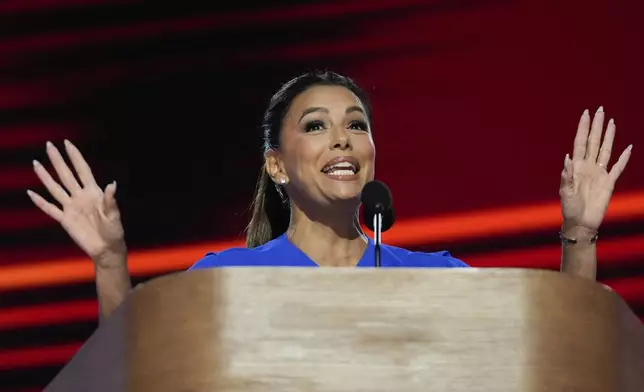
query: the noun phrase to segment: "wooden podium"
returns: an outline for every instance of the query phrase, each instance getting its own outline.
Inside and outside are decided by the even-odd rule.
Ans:
[[[448,269],[270,268],[264,267],[199,270],[163,276],[136,288],[130,296],[92,336],[45,390],[50,392],[101,391],[205,391],[248,392],[301,391],[322,392],[429,391],[510,392],[527,391],[644,392],[644,326],[618,295],[600,284],[551,271],[516,269]]]

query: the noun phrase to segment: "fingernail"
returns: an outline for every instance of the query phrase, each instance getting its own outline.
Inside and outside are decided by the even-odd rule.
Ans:
[[[31,190],[27,189],[26,192],[27,193],[29,197],[33,197],[33,192]]]
[[[53,144],[49,141],[46,142],[46,147],[48,148],[52,148],[53,146]]]
[[[113,184],[116,191],[117,184],[116,181],[113,181]]]
[[[587,116],[589,115],[589,111],[588,109],[584,109],[586,110],[583,112],[583,116]]]
[[[609,121],[609,125],[614,125],[614,123],[615,123],[613,118],[612,117]]]
[[[36,160],[33,160],[32,162],[34,167],[42,165]]]
[[[68,146],[71,144],[69,140],[68,139],[64,139],[64,143],[67,147]]]
[[[630,150],[632,150],[633,146],[631,143],[627,148]]]
[[[597,110],[596,114],[597,113],[603,113],[603,106],[600,106]]]

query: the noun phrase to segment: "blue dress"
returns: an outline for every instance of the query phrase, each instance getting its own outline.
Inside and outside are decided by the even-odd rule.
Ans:
[[[217,267],[252,267],[256,266],[273,267],[317,267],[319,266],[297,247],[291,243],[285,233],[279,237],[263,245],[253,248],[232,248],[216,253],[209,253],[203,258],[195,263],[190,269],[195,269]],[[431,253],[415,252],[392,246],[381,244],[381,264],[382,268],[389,267],[453,268],[468,267],[465,263],[451,256],[448,251],[443,251]],[[375,267],[375,247],[373,242],[370,238],[365,252],[356,267]]]

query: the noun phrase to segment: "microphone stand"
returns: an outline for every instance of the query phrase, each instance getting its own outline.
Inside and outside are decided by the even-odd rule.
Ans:
[[[380,269],[381,265],[381,246],[382,224],[382,213],[378,212],[379,213],[374,214],[374,220],[373,224],[374,230],[375,255],[375,267]]]

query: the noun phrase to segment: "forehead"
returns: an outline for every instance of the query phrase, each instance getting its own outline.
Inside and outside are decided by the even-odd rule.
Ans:
[[[331,110],[338,109],[342,111],[351,106],[359,106],[364,110],[363,104],[355,94],[345,87],[339,86],[315,86],[306,90],[300,94],[293,100],[290,111],[293,113],[301,112],[310,107],[321,107]]]

